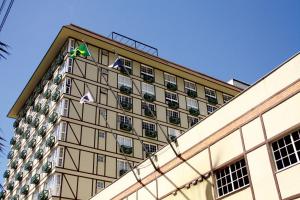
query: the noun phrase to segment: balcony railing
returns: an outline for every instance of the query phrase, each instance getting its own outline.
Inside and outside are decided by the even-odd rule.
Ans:
[[[120,177],[124,175],[126,172],[127,174],[127,170],[126,169],[122,169],[120,170],[119,171],[119,175]]]
[[[33,140],[32,138],[30,142],[29,140],[28,147],[29,148],[34,149],[36,145],[36,140],[34,137]]]
[[[15,145],[17,140],[16,137],[12,137],[10,141],[10,145]]]
[[[156,138],[157,136],[157,131],[153,130],[145,129],[145,135],[148,137],[152,138]]]
[[[24,151],[23,149],[19,155],[19,158],[23,160],[25,160],[27,156],[27,150],[24,149]]]
[[[174,101],[168,101],[168,104],[169,108],[176,109],[180,108],[179,107],[179,103]]]
[[[60,74],[59,74],[53,79],[53,83],[56,85],[59,85],[62,79],[62,75]]]
[[[40,181],[40,174],[35,174],[35,175],[31,177],[31,182],[30,180],[31,184],[37,185]]]
[[[120,128],[121,130],[130,131],[132,130],[132,125],[129,123],[121,122],[120,124]]]
[[[156,116],[156,111],[151,110],[147,108],[145,108],[144,111],[145,116],[150,117],[151,117],[151,118]]]
[[[43,126],[37,131],[39,136],[44,137],[46,134],[46,130],[47,130],[46,126]]]
[[[167,85],[167,89],[171,90],[172,91],[176,91],[177,89],[177,85],[173,83],[168,82]]]
[[[180,118],[179,117],[171,116],[169,118],[169,122],[177,125],[180,124]]]
[[[41,103],[38,103],[33,106],[33,109],[35,112],[39,112],[41,109]]]
[[[38,149],[36,153],[34,154],[34,158],[38,160],[41,160],[43,157],[44,152],[43,149]]]
[[[48,161],[42,166],[42,171],[45,173],[50,173],[52,169],[52,162]]]
[[[47,99],[49,99],[51,96],[51,89],[47,89],[43,94],[43,96]]]
[[[213,105],[218,104],[217,98],[208,96],[206,96],[207,101],[211,104],[215,104]]]
[[[133,147],[124,145],[121,145],[120,148],[120,152],[124,153],[125,154],[131,154],[133,150]]]
[[[196,98],[197,96],[197,92],[193,90],[188,89],[187,92],[188,96],[192,98]]]
[[[14,187],[14,182],[9,182],[7,185],[7,190],[12,191]]]
[[[45,115],[47,115],[49,112],[49,105],[43,105],[45,106],[41,109],[41,113]]]
[[[124,101],[120,101],[120,103],[123,109],[127,110],[125,111],[130,111],[132,108],[132,104],[130,102]]]
[[[43,191],[39,193],[38,198],[40,200],[48,200],[49,196],[49,190],[43,190]]]
[[[54,124],[55,124],[58,118],[58,114],[55,112],[53,112],[49,117],[48,122]]]
[[[155,95],[147,93],[144,94],[144,99],[149,102],[151,102],[155,101],[156,97],[155,99]]]
[[[143,74],[143,80],[148,83],[153,83],[155,80],[154,76],[150,76],[150,75]]]
[[[51,99],[52,101],[57,102],[59,100],[60,96],[60,91],[58,90],[56,91],[52,94]]]
[[[194,108],[189,108],[189,113],[194,116],[198,116],[200,113],[198,109]]]
[[[120,92],[124,94],[129,95],[132,93],[132,88],[124,85],[123,84],[120,88]]]
[[[3,178],[9,178],[10,176],[10,170],[5,170],[4,175],[3,173]]]
[[[28,194],[29,190],[29,185],[25,185],[20,189],[20,193],[25,196]]]
[[[23,177],[23,172],[18,172],[15,177],[15,180],[18,181],[22,181]]]
[[[27,161],[29,162],[25,163],[24,168],[24,170],[29,171],[31,171],[33,166],[33,162],[31,161]]]
[[[55,136],[51,135],[48,139],[47,137],[46,144],[46,146],[50,148],[52,148],[54,146],[55,142]]]

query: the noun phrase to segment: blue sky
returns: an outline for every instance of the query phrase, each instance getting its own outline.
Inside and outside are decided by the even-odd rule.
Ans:
[[[0,114],[0,126],[3,131],[4,136],[9,141],[12,134],[12,120],[7,118],[6,115],[39,63],[62,26],[68,24],[73,23],[101,34],[107,36],[113,31],[123,34],[158,48],[159,56],[225,81],[235,78],[252,84],[294,54],[300,51],[300,28],[299,24],[300,14],[300,0],[264,0],[253,0],[249,1],[241,0],[213,1],[191,0],[187,1],[177,0],[170,1],[154,0],[150,1],[132,0],[113,0],[107,1],[91,0],[87,1],[81,0],[55,0],[49,1],[29,0],[27,1],[16,1],[0,35],[0,40],[9,44],[11,53],[6,60],[0,60],[1,81],[0,88],[1,95]],[[7,162],[6,154],[0,158],[0,182]]]

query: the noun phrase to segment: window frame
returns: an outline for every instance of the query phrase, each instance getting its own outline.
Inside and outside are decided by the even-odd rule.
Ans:
[[[178,97],[177,93],[172,92],[168,91],[165,91],[165,100],[167,104],[169,101],[178,103],[179,99],[178,101]],[[171,96],[171,98],[167,97],[167,94],[170,94]],[[176,100],[172,98],[175,96],[176,96]]]
[[[222,95],[223,99],[223,103],[225,104],[231,101],[233,97],[232,95],[227,94],[223,93]],[[226,99],[223,97],[230,98],[228,100],[224,100]]]
[[[199,108],[198,101],[195,99],[189,98],[187,97],[186,99],[187,109],[194,108],[194,109],[198,109]],[[196,103],[196,106],[190,105],[189,106],[189,101],[192,102]]]
[[[141,82],[142,86],[141,85],[142,91],[143,96],[146,92],[147,93],[153,95],[155,95],[155,89],[154,85],[143,82]],[[152,88],[150,92],[148,89],[150,88]],[[145,89],[147,90],[144,90]]]
[[[154,77],[155,76],[154,72],[154,68],[148,66],[143,64],[141,64],[141,70],[140,68],[141,77],[145,76],[143,75]],[[148,71],[146,70],[146,72],[142,71],[143,67],[144,69],[149,69],[152,70],[152,74],[147,72]]]
[[[132,81],[130,77],[119,74],[118,75],[118,88],[121,88],[119,87],[124,86],[132,88]],[[128,83],[126,82],[129,81]],[[129,83],[130,81],[130,85]]]
[[[207,104],[207,114],[209,115],[215,112],[218,108],[217,107],[210,104]],[[209,106],[213,108],[214,109],[210,112],[209,113],[208,108]]]
[[[197,91],[197,87],[196,83],[193,82],[188,80],[184,80],[185,93],[186,92],[189,90],[197,92],[195,91]],[[195,88],[188,87],[189,84],[193,84]]]
[[[164,82],[166,86],[168,82],[169,83],[177,85],[177,80],[176,76],[168,73],[164,72]],[[171,78],[172,77],[176,80],[173,81],[168,79]],[[169,78],[167,79],[168,76]]]
[[[215,90],[211,88],[206,87],[204,88],[205,92],[205,96],[208,97],[210,97],[216,99],[217,99],[217,97],[216,90]],[[214,95],[207,93],[210,92],[214,93]]]

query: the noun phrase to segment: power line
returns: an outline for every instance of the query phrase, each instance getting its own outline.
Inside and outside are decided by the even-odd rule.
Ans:
[[[1,14],[7,0],[3,0],[0,8],[0,16]]]
[[[10,12],[12,6],[14,2],[14,0],[11,0],[9,5],[4,16],[0,26],[0,32],[1,32],[3,27]],[[2,4],[4,3],[4,1],[7,1],[5,0],[4,0],[3,3]],[[2,6],[1,4],[1,8]]]

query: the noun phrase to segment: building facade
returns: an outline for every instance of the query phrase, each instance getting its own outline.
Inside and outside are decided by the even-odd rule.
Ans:
[[[236,87],[149,54],[143,52],[73,25],[63,27],[7,116],[17,119],[13,124],[14,133],[10,142],[11,150],[8,155],[8,162],[4,185],[5,190],[1,194],[1,199],[89,199],[152,154],[166,145],[168,138],[172,141],[238,94],[241,90]],[[92,56],[71,58],[69,52],[81,44],[83,39],[86,43]],[[95,101],[80,105],[80,98],[88,92],[91,94]],[[108,67],[117,59],[116,52],[120,58],[123,67],[116,69]]]
[[[299,185],[300,175],[300,116],[299,112],[300,98],[300,55],[299,53],[271,72],[227,104],[183,134],[177,138],[176,148],[180,155],[178,156],[173,153],[169,144],[153,155],[155,161],[156,169],[151,165],[149,160],[145,160],[132,171],[119,179],[92,198],[92,200],[120,199],[133,200],[139,199],[190,200],[202,199],[213,200],[217,199],[236,200],[300,200],[300,189]],[[139,182],[134,177],[135,172],[138,176]]]

